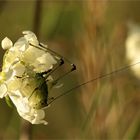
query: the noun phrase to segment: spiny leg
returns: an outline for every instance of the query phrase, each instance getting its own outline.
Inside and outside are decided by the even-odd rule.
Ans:
[[[62,79],[73,71],[76,70],[76,66],[74,64],[72,68],[73,69],[71,69],[62,75],[58,77],[58,78],[53,81],[53,85],[56,85],[58,81]]]

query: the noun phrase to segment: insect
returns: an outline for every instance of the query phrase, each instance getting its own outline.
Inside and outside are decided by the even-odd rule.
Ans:
[[[43,44],[39,43],[35,34],[29,31],[23,31],[24,37],[22,37],[13,45],[12,41],[10,39],[6,38],[2,41],[2,47],[7,50],[4,57],[3,62],[2,71],[0,75],[0,89],[1,93],[0,98],[6,97],[9,101],[11,100],[16,107],[19,114],[25,119],[29,121],[34,124],[42,123],[46,124],[46,121],[44,119],[45,115],[44,110],[44,108],[48,106],[49,102],[53,101],[53,97],[49,97],[49,94],[52,88],[55,87],[60,79],[65,76],[72,71],[76,69],[76,66],[73,64],[71,64],[71,69],[63,75],[62,75],[56,79],[55,79],[50,75],[54,72],[62,65],[64,64],[64,61],[70,62],[53,51],[51,50]]]
[[[4,97],[9,101],[13,103],[17,110],[20,116],[33,124],[39,124],[41,123],[46,124],[44,108],[46,108],[50,104],[61,97],[82,86],[99,79],[104,78],[118,72],[128,69],[133,66],[139,64],[140,62],[135,63],[118,69],[109,73],[100,76],[80,84],[59,95],[55,97],[50,97],[49,93],[50,93],[52,88],[58,84],[60,79],[76,69],[76,66],[68,60],[50,49],[45,45],[39,42],[35,34],[30,31],[23,31],[24,36],[20,38],[14,45],[10,39],[6,38],[2,41],[2,47],[7,50],[4,57],[3,62],[2,71],[0,74],[0,98]],[[53,78],[52,75],[58,68],[64,64],[64,60],[71,65],[71,69],[56,79]]]

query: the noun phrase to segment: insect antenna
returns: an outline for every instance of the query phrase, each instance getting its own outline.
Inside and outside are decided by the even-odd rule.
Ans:
[[[80,87],[92,82],[96,81],[100,79],[106,78],[112,75],[113,74],[128,70],[130,68],[136,65],[140,64],[140,62],[135,62],[137,63],[133,63],[129,65],[127,65],[123,67],[117,69],[111,72],[101,75],[90,80],[82,83],[78,85],[73,87],[61,94],[55,97],[50,98],[52,99],[48,104],[48,105],[52,103],[56,100],[62,97],[63,96],[67,95],[68,94],[72,91],[77,89],[80,88]]]

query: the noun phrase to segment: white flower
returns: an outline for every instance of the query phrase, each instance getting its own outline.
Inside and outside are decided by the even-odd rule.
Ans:
[[[38,47],[39,43],[39,42],[36,36],[33,32],[29,31],[25,31],[23,32],[24,36],[18,39],[14,45],[10,39],[6,38],[2,41],[2,48],[4,49],[8,49],[8,50],[4,56],[3,62],[2,71],[0,74],[0,98],[2,98],[8,95],[15,106],[20,116],[33,124],[39,124],[41,123],[46,125],[47,123],[45,120],[45,114],[44,107],[46,107],[47,106],[48,90],[52,88],[53,83],[53,79],[51,75],[46,79],[43,77],[39,77],[37,73],[39,73],[47,71],[52,68],[57,63],[56,59],[60,59],[55,57],[47,51],[47,47],[45,51],[40,49],[33,46],[31,45],[34,45]],[[48,83],[45,82],[48,81]],[[46,83],[47,85],[44,84]]]
[[[134,63],[139,62],[140,58],[140,26],[136,25],[133,23],[129,23],[129,32],[128,36],[126,40],[126,58],[131,62],[129,63]],[[140,78],[140,65],[136,65],[136,66],[131,67],[131,69],[138,78]]]
[[[39,41],[38,41],[36,36],[33,32],[29,31],[23,31],[24,37],[20,38],[15,44],[14,46],[16,49],[17,47],[20,53],[22,50],[22,54],[20,55],[19,56],[21,61],[22,61],[26,64],[24,65],[28,65],[32,66],[34,71],[37,72],[42,72],[47,71],[54,66],[57,62],[55,57],[46,51],[40,49],[33,46],[32,45],[39,46]],[[33,44],[31,45],[29,44]]]
[[[19,38],[16,43],[15,43],[13,47],[10,39],[6,38],[2,41],[3,47],[4,48],[9,45],[9,46],[12,45],[10,46],[8,51],[5,55],[4,58],[3,67],[2,68],[4,72],[8,71],[11,66],[16,62],[14,61],[23,61],[25,65],[28,65],[32,67],[34,71],[39,73],[42,72],[47,71],[52,68],[57,63],[56,59],[53,55],[48,52],[46,47],[46,51],[42,50],[31,45],[30,44],[30,43],[36,46],[40,45],[39,44],[39,40],[38,42],[36,35],[33,32],[29,31],[23,31],[24,37]],[[5,41],[6,43],[4,43]],[[5,44],[9,44],[7,45]]]

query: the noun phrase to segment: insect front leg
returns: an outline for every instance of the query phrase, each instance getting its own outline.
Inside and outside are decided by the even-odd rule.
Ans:
[[[59,59],[63,61],[63,65],[65,61],[72,67],[65,73],[59,77],[55,80],[53,82],[54,85],[56,85],[58,81],[66,76],[73,71],[76,70],[76,65],[72,63],[66,58],[62,56],[54,51],[50,49],[45,47],[42,43],[39,43],[40,48],[48,50],[46,51],[53,55],[55,56],[53,57],[60,58],[62,59]],[[54,69],[54,71],[55,71],[55,70]]]
[[[39,73],[47,79],[48,77],[49,76],[57,70],[58,68],[64,64],[64,60],[62,59],[58,60],[58,63],[52,68],[47,71]]]

